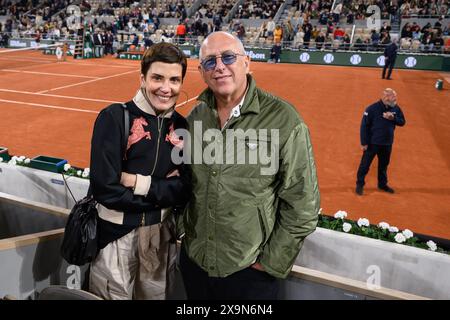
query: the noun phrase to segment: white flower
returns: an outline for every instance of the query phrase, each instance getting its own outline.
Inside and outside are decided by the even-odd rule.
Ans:
[[[24,161],[25,164],[29,164],[31,161],[31,159],[30,158],[26,158]]]
[[[369,227],[370,225],[369,220],[365,218],[359,218],[357,222],[358,226],[361,227],[366,226],[364,227]]]
[[[79,169],[76,173],[77,176],[81,176],[82,175],[82,171],[80,170]]]
[[[64,171],[68,171],[71,167],[72,166],[68,163],[67,162],[64,166]]]
[[[11,165],[16,165],[17,163],[15,159],[12,159],[7,163]]]
[[[429,248],[429,250],[434,251],[438,250],[437,249],[437,247],[436,242],[435,244],[432,240],[428,240],[430,241],[426,241],[428,242],[426,243]]]
[[[23,161],[27,158],[25,156],[21,156],[18,158],[22,161]]]
[[[86,168],[85,167],[84,172],[87,172],[88,175],[90,172],[90,168]]]
[[[322,208],[320,208],[318,212],[318,215],[321,215],[322,211]]]
[[[342,227],[344,232],[348,233],[351,229],[352,227],[353,226],[349,223],[344,222]]]
[[[388,223],[384,222],[380,222],[378,225],[378,227],[384,230],[389,229],[390,227],[390,225]]]
[[[339,211],[335,213],[334,218],[339,219],[343,219],[347,217],[347,212],[339,210]]]
[[[90,174],[85,171],[82,172],[82,177],[85,178],[87,178],[89,175]]]
[[[408,229],[404,229],[406,230],[402,231],[402,234],[406,237],[404,238],[408,239],[414,236],[413,232]]]
[[[23,159],[21,159],[20,157],[16,159],[16,162],[20,164],[23,163]]]
[[[16,163],[18,159],[18,157],[17,156],[13,156],[10,161],[12,160],[13,161]]]
[[[397,227],[393,226],[392,226],[388,228],[390,232],[395,233],[399,231],[399,229]]]
[[[405,236],[401,233],[397,233],[395,237],[394,238],[397,243],[402,243],[406,241],[406,240]]]

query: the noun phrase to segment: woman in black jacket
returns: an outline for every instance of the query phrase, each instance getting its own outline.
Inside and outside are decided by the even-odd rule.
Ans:
[[[125,104],[129,114],[129,132],[125,133],[125,111],[122,105],[114,104],[102,110],[95,123],[92,140],[90,174],[92,194],[99,204],[98,230],[100,251],[96,259],[92,262],[90,272],[90,291],[105,299],[165,299],[173,283],[176,257],[176,249],[174,208],[183,206],[188,198],[190,190],[184,167],[173,162],[171,156],[172,150],[182,153],[183,141],[176,133],[175,129],[185,129],[187,125],[185,119],[174,110],[181,88],[187,67],[186,57],[180,49],[170,43],[160,43],[152,46],[145,52],[141,64],[141,85],[134,98]]]

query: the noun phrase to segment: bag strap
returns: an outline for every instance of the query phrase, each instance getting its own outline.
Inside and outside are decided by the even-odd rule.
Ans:
[[[126,149],[128,141],[130,126],[129,123],[129,111],[127,105],[123,102],[122,105],[124,112],[124,138],[122,144],[124,152],[123,151],[125,157],[126,154]],[[75,203],[77,202],[70,188],[64,175],[64,173],[61,173],[66,187],[71,195]],[[90,184],[89,186],[87,196],[88,197],[92,196],[92,189]]]
[[[123,153],[125,158],[126,154],[126,148],[128,143],[129,133],[129,111],[127,105],[124,103],[122,103],[122,106],[124,110],[124,135],[123,148],[124,152]]]

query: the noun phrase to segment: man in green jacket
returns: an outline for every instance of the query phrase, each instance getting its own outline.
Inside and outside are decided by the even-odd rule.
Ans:
[[[290,271],[306,236],[316,229],[320,200],[313,154],[308,128],[292,105],[256,87],[255,81],[249,71],[250,60],[245,54],[243,45],[237,38],[226,32],[213,32],[201,45],[199,70],[208,87],[199,97],[199,103],[188,116],[189,129],[191,138],[184,151],[190,150],[193,194],[183,217],[184,236],[180,258],[180,266],[188,299],[277,299],[279,278],[286,278]]]

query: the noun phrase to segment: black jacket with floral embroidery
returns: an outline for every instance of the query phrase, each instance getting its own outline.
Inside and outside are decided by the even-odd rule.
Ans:
[[[155,224],[161,222],[162,208],[184,206],[190,194],[189,180],[183,165],[175,165],[171,159],[171,151],[180,140],[174,139],[174,130],[187,127],[186,119],[175,111],[171,112],[170,117],[158,116],[144,112],[133,100],[126,103],[129,112],[130,130],[126,153],[123,146],[124,136],[124,113],[122,105],[114,104],[102,110],[98,116],[94,126],[91,147],[90,182],[94,198],[101,204],[112,219],[106,218],[99,213],[99,226],[100,248],[123,236],[138,226]],[[147,195],[136,195],[132,188],[127,188],[120,184],[121,172],[125,172],[145,176],[151,176],[151,183]],[[166,178],[167,174],[176,169],[180,170],[180,176]]]

